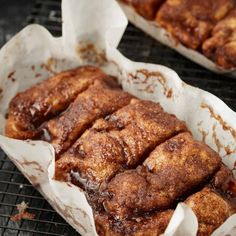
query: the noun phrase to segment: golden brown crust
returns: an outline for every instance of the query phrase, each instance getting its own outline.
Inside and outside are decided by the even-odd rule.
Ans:
[[[133,6],[137,13],[148,20],[156,20],[156,22],[167,30],[177,41],[192,49],[199,50],[209,58],[225,69],[230,69],[236,67],[236,4],[234,0],[165,0],[121,0],[126,3]]]
[[[104,203],[107,212],[117,218],[128,218],[138,213],[151,211],[154,210],[166,209],[171,206],[178,199],[196,187],[203,183],[217,171],[220,167],[221,160],[218,154],[201,142],[195,141],[189,133],[181,133],[158,146],[145,161],[143,165],[134,170],[126,171],[115,176],[108,185],[107,190],[108,196]]]
[[[117,111],[104,119],[97,120],[91,129],[85,132],[83,136],[75,142],[75,144],[57,161],[56,165],[57,173],[56,178],[66,180],[71,177],[71,173],[76,173],[76,176],[80,178],[80,182],[84,182],[91,187],[98,187],[102,182],[106,182],[119,171],[123,169],[136,167],[155,146],[178,133],[187,130],[184,122],[177,120],[175,116],[164,113],[160,105],[152,102],[133,99],[130,104]]]
[[[222,163],[220,169],[216,172],[211,181],[211,183],[213,187],[222,191],[225,192],[229,191],[229,184],[233,179],[234,178],[232,173],[228,167],[227,167],[223,164]]]
[[[43,139],[50,142],[54,147],[57,155],[68,149],[80,136],[95,120],[101,117],[108,115],[113,112],[126,105],[130,102],[132,96],[120,89],[117,83],[113,87],[105,81],[95,81],[94,84],[90,85],[88,89],[78,95],[74,102],[72,103],[66,111],[59,116],[49,121],[43,125],[42,129],[46,135],[43,136]],[[111,80],[113,78],[108,78]]]
[[[236,8],[234,8],[226,18],[221,21],[214,27],[211,38],[207,39],[203,44],[202,48],[205,55],[216,62],[216,63],[224,68],[229,69],[233,67],[236,67]]]
[[[158,9],[165,0],[121,0],[121,1],[134,7],[134,8],[137,12],[139,14],[148,20],[154,20]]]
[[[171,0],[167,0],[162,6],[159,11],[156,18],[157,22],[169,32],[180,42],[186,46],[193,49],[198,49],[204,40],[208,38],[215,24],[220,20],[233,8],[234,4],[234,0]]]
[[[96,228],[99,235],[102,236],[155,236],[163,234],[167,226],[173,213],[173,210],[166,210],[168,211],[161,212],[157,212],[148,216],[138,217],[131,219],[132,220],[117,221],[110,219],[107,215],[103,214],[95,213]]]
[[[56,162],[56,179],[66,181],[71,181],[76,184],[84,187],[89,189],[93,189],[98,188],[101,183],[108,180],[121,168],[125,161],[124,159],[123,150],[118,141],[110,136],[103,133],[98,133],[94,130],[90,130],[85,132],[83,136],[66,152],[62,155],[60,159]]]
[[[188,198],[185,202],[188,206],[192,208],[193,211],[196,215],[198,219],[198,236],[204,236],[211,235],[212,232],[217,228],[230,216],[235,213],[235,209],[233,207],[228,201],[218,194],[213,190],[209,188],[204,188],[203,190],[194,194]]]
[[[165,0],[132,0],[132,3],[131,3],[135,9],[140,15],[149,20],[154,20],[155,17],[158,9],[160,6],[164,1]]]
[[[87,66],[60,73],[59,74],[44,81],[30,88],[23,92],[18,93],[12,100],[9,106],[9,112],[5,130],[6,136],[18,139],[29,139],[36,138],[39,134],[38,127],[45,121],[50,118],[55,116],[59,113],[67,108],[80,92],[86,89],[97,79],[103,79],[103,77],[107,77],[101,70],[95,67]]]

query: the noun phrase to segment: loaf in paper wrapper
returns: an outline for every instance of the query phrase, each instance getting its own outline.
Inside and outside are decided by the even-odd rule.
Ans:
[[[101,67],[104,71],[117,77],[125,90],[140,98],[159,102],[167,112],[175,114],[178,118],[184,120],[195,137],[200,140],[204,140],[207,144],[220,153],[223,162],[231,169],[235,167],[236,153],[236,114],[219,99],[209,93],[185,84],[174,71],[164,66],[151,64],[133,62],[121,55],[116,48],[122,36],[127,25],[127,19],[116,1],[110,0],[79,0],[63,0],[62,5],[63,23],[62,27],[63,36],[55,39],[44,27],[37,25],[29,25],[8,42],[0,51],[0,61],[2,66],[0,72],[0,89],[1,128],[0,145],[9,157],[32,184],[41,193],[60,215],[82,235],[96,235],[95,225],[92,210],[87,201],[83,191],[72,184],[54,180],[55,162],[54,149],[50,144],[40,141],[23,141],[6,138],[3,133],[6,113],[10,101],[15,94],[55,74],[64,70],[87,64],[92,64]],[[179,203],[173,216],[164,234],[166,236],[180,236],[185,235],[192,236],[196,235],[198,226],[197,219],[192,210],[183,203]],[[236,215],[233,215],[219,228],[214,232],[213,236],[236,235]]]
[[[158,41],[167,46],[175,50],[180,53],[180,54],[211,71],[218,73],[227,75],[232,77],[236,77],[236,68],[228,69],[224,69],[208,58],[203,54],[198,51],[185,47],[184,45],[180,43],[168,32],[155,21],[149,21],[147,20],[137,13],[133,7],[119,1],[119,3],[126,15],[130,22],[151,36]]]

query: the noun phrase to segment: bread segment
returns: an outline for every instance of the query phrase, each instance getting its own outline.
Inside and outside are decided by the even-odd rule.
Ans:
[[[42,128],[44,134],[43,139],[50,142],[54,147],[57,155],[58,155],[67,150],[80,136],[85,130],[91,126],[96,119],[107,116],[109,114],[128,104],[132,98],[132,96],[122,90],[114,80],[113,78],[109,77],[106,79],[109,80],[110,84],[106,81],[102,81],[98,80],[94,82],[94,84],[90,85],[88,89],[78,95],[74,101],[69,107],[66,111],[59,116],[45,123]],[[111,82],[115,82],[112,85]]]
[[[182,133],[157,146],[154,150],[141,166],[136,169],[126,171],[115,176],[108,185],[107,190],[107,198],[104,202],[105,209],[116,218],[122,219],[131,217],[134,215],[155,210],[167,209],[174,206],[173,204],[200,185],[207,181],[220,167],[221,163],[221,159],[217,153],[201,142],[195,141],[190,133]]]
[[[202,236],[211,235],[215,229],[219,227],[228,217],[235,213],[235,205],[233,208],[233,206],[228,200],[221,196],[216,192],[212,189],[211,189],[207,187],[203,189],[203,190],[196,193],[189,197],[185,202],[193,211],[197,217],[198,219],[198,236]]]
[[[165,230],[170,220],[174,210],[166,210],[168,211],[158,212],[146,216],[134,217],[133,219],[121,221],[117,221],[111,218],[104,214],[95,213],[96,228],[99,235],[102,236],[154,236],[161,235]]]
[[[135,168],[138,164],[142,163],[151,150],[157,145],[163,142],[173,136],[179,133],[187,130],[185,123],[178,120],[175,116],[164,112],[160,105],[149,101],[142,101],[137,99],[133,99],[130,104],[103,119],[97,120],[91,129],[87,130],[80,139],[78,139],[72,147],[65,153],[61,157],[56,163],[56,177],[61,180],[69,180],[73,178],[75,182],[81,183],[87,187],[97,188],[104,182],[106,182],[117,173],[127,169]]]
[[[96,80],[100,80],[108,76],[96,67],[86,66],[84,67],[80,67],[76,69],[60,73],[24,91],[17,94],[11,101],[9,106],[7,124],[6,122],[5,133],[7,137],[18,139],[39,139],[40,132],[38,128],[41,124],[51,118],[56,116],[67,108],[74,100],[79,93],[87,89]]]

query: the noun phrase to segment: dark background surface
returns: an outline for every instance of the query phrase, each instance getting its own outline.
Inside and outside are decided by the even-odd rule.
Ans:
[[[23,27],[26,23],[26,18],[30,13],[31,9],[34,4],[34,0],[0,0],[0,47],[11,37],[17,32],[23,28]]]
[[[21,235],[25,236],[38,235],[67,235],[69,236],[78,235],[50,206],[38,192],[31,185],[23,176],[6,156],[3,152],[0,151],[0,235],[9,236]],[[234,110],[236,110],[236,79],[230,78],[226,76],[214,74],[186,59],[174,51],[162,45],[131,25],[129,25],[119,46],[120,51],[125,55],[132,60],[162,64],[175,70],[184,81],[192,85],[199,87],[216,95],[228,104]],[[28,23],[40,23],[46,27],[56,36],[61,36],[60,9],[60,0],[0,0],[0,47],[24,26]],[[35,220],[23,220],[19,223],[15,223],[9,220],[11,215],[16,214],[16,209],[15,205],[23,201],[27,202],[29,206],[29,211],[35,214]],[[1,64],[0,68],[5,66]]]

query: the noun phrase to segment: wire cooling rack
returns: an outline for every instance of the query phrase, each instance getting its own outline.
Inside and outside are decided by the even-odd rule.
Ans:
[[[0,152],[0,235],[8,236],[23,235],[21,236],[42,235],[50,235],[54,236],[65,235],[71,236],[78,235],[51,207],[47,202],[33,187],[16,168],[3,152]],[[192,85],[199,87],[212,93],[220,98],[234,110],[236,110],[236,79],[212,73],[188,60],[174,51],[160,44],[130,24],[129,25],[119,46],[120,51],[126,56],[132,60],[162,64],[174,69],[184,81]],[[36,0],[34,6],[30,15],[27,19],[27,23],[38,23],[44,25],[55,36],[61,36],[61,4],[60,0]],[[16,213],[16,209],[15,205],[23,201],[28,202],[30,212],[35,214],[35,219],[31,220],[23,220],[19,223],[10,222],[10,216]]]

